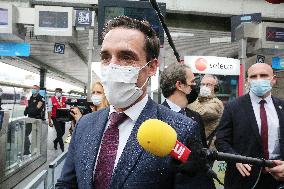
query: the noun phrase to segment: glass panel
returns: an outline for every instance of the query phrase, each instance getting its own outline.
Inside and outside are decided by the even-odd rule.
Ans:
[[[28,118],[24,116],[24,111],[27,104],[27,96],[29,95],[30,89],[26,89],[14,87],[0,86],[0,89],[4,92],[0,97],[0,109],[4,110],[5,112],[9,112],[9,120],[8,127],[5,140],[6,142],[2,149],[6,149],[6,153],[3,154],[3,158],[0,153],[0,157],[4,161],[3,165],[5,166],[5,175],[6,175],[14,171],[18,168],[34,159],[40,155],[40,137],[41,127],[42,121],[32,118]]]

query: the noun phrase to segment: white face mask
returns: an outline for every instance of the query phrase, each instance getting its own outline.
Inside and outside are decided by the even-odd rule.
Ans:
[[[98,105],[101,104],[102,100],[102,96],[100,95],[92,95],[91,99],[94,105]]]
[[[106,97],[111,105],[112,105],[116,108],[124,108],[128,107],[134,103],[143,93],[142,89],[147,82],[149,80],[147,79],[141,88],[137,87],[136,85],[139,73],[139,71],[145,67],[150,61],[146,64],[146,65],[141,68],[140,67],[124,66],[120,66],[112,63],[107,66],[102,66],[101,70],[102,80],[103,85],[105,90],[105,93]]]
[[[211,95],[211,89],[210,88],[206,86],[202,86],[201,88],[200,86],[200,96],[203,97],[207,97]]]
[[[56,91],[55,95],[58,99],[59,98],[63,95],[61,93],[57,92]]]

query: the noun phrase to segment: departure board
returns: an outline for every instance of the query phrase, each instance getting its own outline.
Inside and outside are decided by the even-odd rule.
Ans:
[[[0,8],[0,27],[8,27],[8,9]]]
[[[266,41],[280,42],[284,42],[284,28],[276,27],[267,27],[266,30]]]
[[[68,12],[61,12],[43,11],[39,11],[39,27],[59,28],[68,28]]]
[[[104,25],[107,21],[116,17],[119,16],[123,15],[140,20],[146,20],[150,23],[152,27],[156,32],[160,40],[160,43],[163,44],[164,42],[164,31],[161,25],[157,15],[155,11],[152,7],[150,3],[151,2],[133,1],[119,1],[103,0],[99,0],[98,17],[98,30],[99,46],[102,42],[102,33]],[[158,3],[160,9],[163,15],[165,15],[166,9],[166,4],[164,3]]]

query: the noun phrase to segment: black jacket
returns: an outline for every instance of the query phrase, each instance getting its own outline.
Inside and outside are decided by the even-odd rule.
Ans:
[[[261,138],[251,102],[249,94],[239,97],[236,99],[227,103],[220,121],[216,135],[215,145],[218,151],[234,154],[238,154],[250,157],[263,158],[263,152],[262,147]],[[227,167],[225,177],[225,188],[236,189],[250,189],[256,181],[260,168],[256,166],[252,166],[251,176],[243,178],[236,168],[235,163],[227,163]],[[280,154],[282,161],[284,157],[284,101],[276,98],[272,97],[273,102],[278,115],[280,128],[280,134],[279,138],[280,148]]]
[[[24,113],[24,115],[28,115],[28,117],[33,118],[39,119],[43,119],[44,117],[44,109],[45,105],[44,102],[44,98],[40,95],[39,94],[35,97],[32,95],[28,101],[28,105],[25,110]],[[38,102],[42,102],[44,104],[39,108],[37,108],[37,106]]]

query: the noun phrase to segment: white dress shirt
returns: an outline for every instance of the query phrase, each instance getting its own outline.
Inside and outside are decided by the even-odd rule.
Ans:
[[[280,156],[280,146],[279,141],[280,137],[279,126],[280,128],[278,115],[273,102],[273,101],[270,94],[269,96],[264,99],[267,102],[263,104],[266,111],[268,128],[268,143],[269,159],[278,159]],[[261,127],[260,110],[260,106],[259,102],[263,99],[250,92],[249,93],[251,100],[252,105],[256,119],[259,131],[260,136],[261,134]]]
[[[133,128],[137,120],[145,106],[148,101],[148,95],[146,95],[143,99],[135,104],[131,107],[124,111],[124,112],[128,117],[125,121],[118,126],[119,130],[119,143],[114,166],[115,168],[117,164],[125,146]],[[117,112],[116,111],[113,106],[110,106],[110,110],[109,115],[113,112]],[[96,164],[97,164],[97,160],[100,152],[101,144],[100,146],[96,160]],[[107,126],[105,129],[106,130],[110,123],[110,122],[108,119]]]
[[[166,101],[170,107],[170,109],[174,111],[174,112],[178,112],[181,111],[181,108],[177,105],[168,99],[166,99]]]

